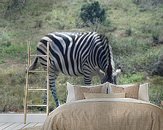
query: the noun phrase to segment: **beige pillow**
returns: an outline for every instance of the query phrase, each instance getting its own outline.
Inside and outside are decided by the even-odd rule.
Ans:
[[[74,87],[74,85],[73,85],[68,82],[67,83],[67,94],[68,92],[67,96],[66,103],[70,102],[75,101]]]
[[[125,98],[125,93],[112,93],[108,94],[100,93],[84,93],[84,97],[87,99],[98,98]]]
[[[67,97],[66,103],[78,100],[82,98],[83,100],[84,98],[82,97],[84,97],[83,93],[86,92],[96,92],[96,91],[95,89],[97,89],[99,86],[101,89],[100,93],[106,93],[108,90],[109,94],[111,92],[110,89],[110,85],[109,87],[108,83],[101,84],[99,85],[89,86],[85,86],[73,85],[68,82],[67,83],[67,94],[68,92]],[[93,87],[98,87],[96,88],[94,89],[94,88],[90,90],[91,89],[87,89],[87,88],[91,88]],[[82,89],[79,89],[80,86]],[[79,92],[79,96],[77,96],[78,94]],[[98,93],[99,91],[99,90],[97,91]],[[74,88],[77,87],[76,89]],[[80,93],[81,91],[81,95]]]
[[[85,99],[84,94],[85,93],[101,93],[102,88],[101,90],[102,87],[101,86],[91,87],[90,88],[86,87],[75,86],[74,89],[75,95],[75,99],[78,100]]]
[[[141,100],[148,102],[149,102],[149,95],[148,91],[149,83],[143,83],[145,84],[140,84],[139,89],[139,94],[138,99]]]
[[[113,93],[125,93],[125,97],[127,98],[131,98],[138,99],[139,91],[139,84],[135,84],[123,85],[118,85],[110,84],[111,88]]]

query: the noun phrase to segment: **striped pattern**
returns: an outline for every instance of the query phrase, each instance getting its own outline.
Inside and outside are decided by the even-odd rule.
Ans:
[[[37,49],[38,55],[46,55],[47,51],[47,45],[49,42],[50,46],[50,76],[49,74],[50,80],[50,85],[52,92],[52,94],[55,100],[57,106],[59,105],[58,103],[58,99],[56,94],[56,90],[55,81],[59,73],[60,72],[61,72],[66,75],[75,76],[84,76],[84,81],[86,85],[92,84],[91,83],[92,76],[99,74],[102,79],[101,72],[105,73],[107,77],[103,78],[107,81],[112,82],[112,74],[114,70],[114,65],[111,48],[106,37],[95,32],[81,33],[58,32],[57,32],[53,33],[50,33],[44,37],[42,38],[38,44]],[[36,57],[35,61],[34,62],[30,68],[31,70],[36,68],[38,62],[46,69],[47,60],[46,57]]]

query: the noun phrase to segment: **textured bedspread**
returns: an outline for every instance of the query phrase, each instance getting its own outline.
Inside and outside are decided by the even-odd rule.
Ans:
[[[113,98],[108,99],[104,98],[105,99],[87,99],[73,102],[62,105],[56,109],[49,115],[44,124],[43,127],[44,130],[163,130],[163,110],[156,106],[152,104],[144,102],[139,100],[126,98],[121,98],[111,99]]]

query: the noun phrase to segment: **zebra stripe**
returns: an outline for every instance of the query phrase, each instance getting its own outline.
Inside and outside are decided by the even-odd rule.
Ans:
[[[47,46],[48,42],[50,44],[49,48],[50,54],[49,61],[50,59],[50,71],[49,73],[50,87],[57,106],[59,105],[58,103],[58,99],[56,94],[56,90],[55,81],[58,76],[59,72],[61,72],[64,74],[72,76],[78,76],[83,75],[84,77],[84,81],[87,85],[91,84],[91,79],[93,75],[98,75],[96,74],[102,75],[98,73],[100,72],[104,72],[107,77],[108,74],[109,79],[105,78],[108,81],[112,82],[112,75],[114,68],[114,64],[111,46],[108,44],[108,40],[106,37],[95,32],[81,33],[59,32],[53,32],[55,33],[50,33],[42,38],[38,44],[37,47],[37,51],[38,55],[46,55],[47,53]],[[46,69],[47,60],[46,57],[40,57],[38,56],[30,68],[35,70],[36,66],[37,62],[38,62]]]

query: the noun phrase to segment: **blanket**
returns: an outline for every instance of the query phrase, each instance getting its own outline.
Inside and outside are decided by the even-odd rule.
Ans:
[[[88,99],[80,100],[69,103],[64,104],[60,106],[52,112],[50,114],[46,120],[44,124],[42,129],[45,130],[163,130],[163,110],[157,106],[146,102],[134,99],[126,98],[101,98],[97,99]]]

